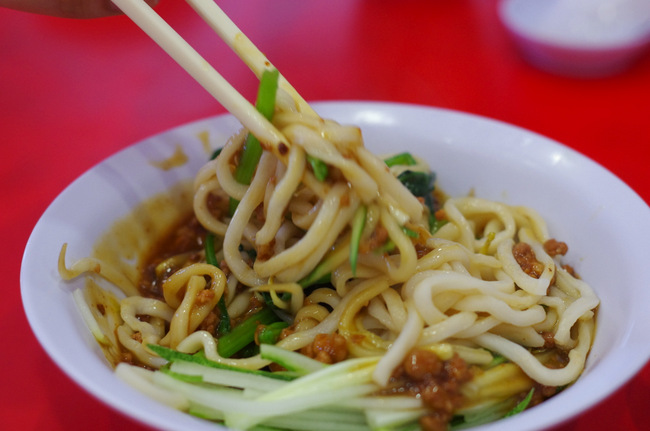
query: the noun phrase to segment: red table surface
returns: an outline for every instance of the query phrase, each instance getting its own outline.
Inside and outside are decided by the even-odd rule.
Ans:
[[[20,297],[19,272],[23,249],[34,225],[49,203],[74,179],[101,160],[139,140],[178,125],[224,112],[223,108],[124,16],[90,21],[65,20],[0,9],[0,165],[3,209],[0,213],[2,286],[3,296],[0,305],[0,327],[2,331],[0,429],[82,430],[147,429],[142,425],[101,404],[64,375],[41,349],[24,316]],[[498,20],[495,0],[446,0],[248,1],[222,0],[220,5],[308,100],[372,100],[416,103],[475,113],[521,126],[562,142],[602,164],[629,184],[646,202],[650,202],[647,145],[650,141],[650,54],[624,73],[608,78],[585,80],[549,75],[530,66],[521,59]],[[633,379],[601,404],[558,428],[562,430],[650,430],[650,365]],[[252,100],[258,84],[251,73],[182,1],[162,0],[158,12],[210,61],[245,96]]]

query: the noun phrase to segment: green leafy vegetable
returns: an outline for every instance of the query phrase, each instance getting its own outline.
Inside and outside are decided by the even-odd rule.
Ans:
[[[418,164],[417,163],[413,156],[407,152],[397,154],[388,158],[384,160],[387,166],[390,167],[398,165],[402,165],[411,166]]]
[[[432,173],[428,173],[408,170],[403,172],[397,177],[409,190],[414,196],[426,198],[431,195],[433,188],[433,183],[435,179],[435,175]]]
[[[425,173],[425,172],[407,170],[403,172],[397,177],[407,188],[414,196],[423,198],[425,205],[429,210],[429,229],[431,233],[434,233],[448,221],[445,220],[439,220],[435,218],[436,205],[436,201],[433,194],[435,179],[435,174],[432,172]]]

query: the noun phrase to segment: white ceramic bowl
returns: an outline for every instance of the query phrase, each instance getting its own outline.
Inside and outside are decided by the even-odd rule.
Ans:
[[[605,398],[638,372],[650,356],[649,330],[650,275],[647,271],[647,241],[650,236],[650,209],[630,188],[602,167],[567,147],[528,131],[484,118],[456,112],[419,106],[360,102],[331,102],[312,105],[323,117],[361,126],[367,147],[377,153],[407,150],[425,157],[437,173],[440,186],[451,195],[465,194],[473,188],[478,196],[534,207],[547,219],[553,236],[570,244],[568,260],[601,297],[597,334],[585,371],[576,384],[541,405],[514,417],[475,430],[523,431],[550,427],[582,412]],[[215,431],[223,428],[168,408],[146,397],[116,378],[74,306],[70,291],[84,284],[82,280],[63,284],[57,273],[57,256],[62,243],[69,242],[68,260],[87,256],[99,236],[117,219],[129,213],[136,204],[184,179],[191,178],[208,157],[197,133],[208,130],[212,146],[216,147],[241,126],[232,116],[219,116],[183,126],[145,140],[111,157],[88,171],[68,187],[50,206],[37,224],[26,247],[21,274],[22,296],[26,313],[33,330],[45,350],[65,373],[94,396],[130,417],[159,429],[176,430]],[[172,154],[177,144],[181,144],[189,157],[187,165],[167,171],[153,167],[149,161],[163,159]]]
[[[602,77],[622,72],[632,65],[641,56],[647,52],[650,44],[650,3],[644,0],[503,0],[499,7],[499,17],[510,34],[523,57],[533,65],[546,71],[558,74],[579,77]]]

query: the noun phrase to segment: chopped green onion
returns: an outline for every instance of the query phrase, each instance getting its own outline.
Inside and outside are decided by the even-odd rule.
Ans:
[[[307,155],[307,159],[311,166],[315,176],[318,180],[322,182],[327,178],[328,174],[328,167],[326,163],[319,159],[313,156]]]
[[[234,174],[235,179],[242,184],[250,184],[258,163],[263,151],[259,140],[250,133],[247,137],[239,162]],[[278,85],[278,81],[279,73],[277,69],[265,70],[260,80],[256,103],[256,108],[264,117],[270,121],[273,116]],[[238,200],[230,199],[230,215],[234,214],[238,204]]]
[[[258,340],[260,344],[276,344],[283,330],[289,326],[288,322],[281,321],[279,322],[275,322],[264,326],[259,330],[258,335]]]
[[[269,307],[266,307],[252,315],[236,326],[227,334],[219,338],[217,346],[217,351],[219,355],[225,358],[229,358],[254,341],[256,329],[260,325],[267,325],[279,320],[276,315]]]
[[[216,238],[212,232],[207,232],[205,239],[205,254],[206,262],[211,265],[219,267],[214,246],[214,242]]]
[[[413,156],[407,152],[397,154],[388,158],[384,160],[387,166],[390,167],[397,165],[405,165],[409,166],[416,165],[417,163]]]
[[[356,274],[356,268],[358,257],[360,243],[362,234],[366,221],[367,209],[364,205],[360,205],[357,209],[353,217],[349,260],[353,276]]]

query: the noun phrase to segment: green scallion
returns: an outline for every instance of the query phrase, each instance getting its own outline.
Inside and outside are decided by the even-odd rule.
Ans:
[[[352,228],[350,246],[350,251],[349,260],[353,276],[356,274],[356,269],[361,238],[366,221],[367,209],[364,205],[360,205],[357,209],[354,215],[352,223]]]
[[[221,357],[229,358],[254,341],[256,329],[260,325],[268,325],[279,320],[276,315],[269,307],[264,307],[263,309],[255,313],[236,326],[228,333],[218,339],[217,351]]]
[[[234,176],[237,181],[242,184],[250,184],[258,163],[263,151],[259,140],[250,133],[246,139],[239,163],[235,171]],[[261,78],[256,101],[256,108],[266,119],[271,120],[274,112],[278,83],[279,72],[275,69],[271,70],[265,70]],[[238,204],[238,200],[230,199],[230,215],[234,214]]]

